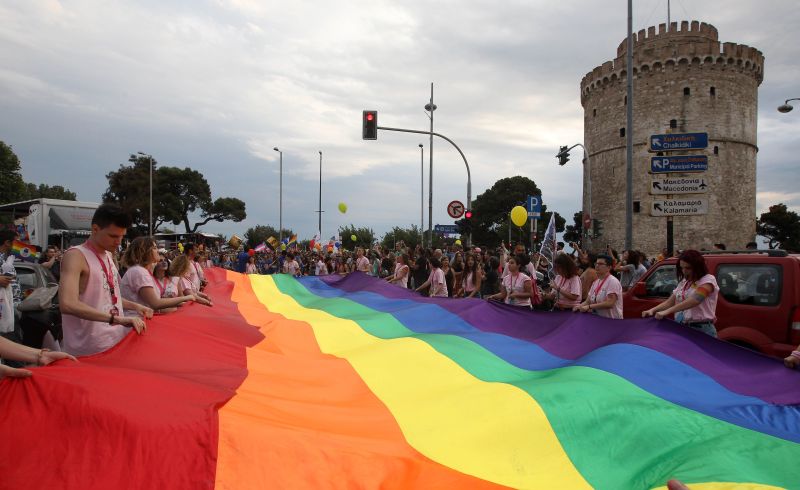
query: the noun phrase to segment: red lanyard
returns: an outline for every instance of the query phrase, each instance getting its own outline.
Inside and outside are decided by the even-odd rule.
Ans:
[[[158,288],[160,292],[160,296],[158,297],[163,297],[168,279],[166,276],[164,279],[163,287],[162,285],[157,278],[155,278],[154,274],[148,270],[148,271],[153,279]]]
[[[509,274],[510,278],[510,287],[512,294],[514,291],[514,284],[515,286],[514,275],[511,273]],[[521,273],[519,273],[518,272],[517,277],[519,277]]]
[[[685,300],[686,298],[686,292],[689,287],[693,285],[693,282],[688,282],[690,281],[686,280],[685,284],[682,290],[682,300]]]
[[[108,261],[108,268],[100,254],[91,242],[87,240],[85,243],[95,254],[102,268],[110,292],[113,305],[117,304],[117,298],[115,290],[113,268],[107,252],[105,254]]]
[[[597,298],[598,294],[602,288],[604,284],[610,275],[610,272],[600,283],[597,287],[598,288],[595,288],[594,295],[595,301]]]

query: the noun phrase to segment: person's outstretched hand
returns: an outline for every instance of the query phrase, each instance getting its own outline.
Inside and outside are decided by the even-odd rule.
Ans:
[[[680,481],[675,479],[672,479],[667,482],[667,486],[668,490],[691,490],[687,486]]]
[[[29,370],[25,369],[13,368],[12,367],[0,364],[0,379],[6,377],[10,377],[23,378],[32,376],[33,373]]]

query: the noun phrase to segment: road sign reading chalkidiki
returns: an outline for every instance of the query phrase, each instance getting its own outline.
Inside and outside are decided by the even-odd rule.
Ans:
[[[650,146],[649,150],[654,152],[687,150],[704,149],[708,147],[708,133],[687,133],[661,134],[651,135],[649,140]]]

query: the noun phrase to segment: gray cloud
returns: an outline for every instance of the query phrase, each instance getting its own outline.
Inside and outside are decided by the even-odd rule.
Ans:
[[[576,157],[565,167],[557,167],[553,155],[559,145],[581,141],[583,129],[578,85],[583,74],[614,56],[626,29],[625,2],[464,1],[422,2],[274,2],[235,0],[107,3],[103,2],[40,0],[0,4],[0,55],[4,61],[0,71],[0,139],[13,145],[23,161],[25,179],[68,186],[84,200],[97,200],[107,185],[103,175],[125,163],[129,153],[145,150],[165,165],[187,165],[204,172],[216,196],[237,196],[247,201],[249,218],[243,223],[210,224],[205,229],[229,234],[259,223],[277,224],[277,146],[284,150],[284,223],[307,237],[316,231],[318,151],[324,151],[323,227],[328,237],[339,224],[369,225],[381,233],[393,225],[419,222],[419,148],[424,136],[382,132],[377,143],[359,139],[361,109],[379,108],[381,125],[426,129],[428,122],[422,108],[428,99],[430,82],[435,81],[436,129],[457,141],[471,161],[474,197],[503,177],[522,173],[536,180],[549,207],[569,216],[580,207],[581,168]],[[780,199],[799,210],[795,157],[800,127],[800,111],[780,115],[774,108],[797,92],[796,25],[800,24],[800,10],[793,1],[739,2],[673,2],[673,20],[696,19],[715,24],[722,40],[754,45],[766,55],[766,78],[760,89],[758,178],[759,210]],[[446,202],[466,198],[464,164],[446,142],[434,142],[434,222],[447,223]],[[665,21],[665,1],[642,1],[635,4],[635,29]],[[334,209],[340,200],[351,208],[345,216]]]

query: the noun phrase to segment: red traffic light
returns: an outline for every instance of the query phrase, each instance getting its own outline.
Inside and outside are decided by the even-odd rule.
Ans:
[[[362,117],[362,139],[367,140],[376,140],[378,127],[377,126],[377,111],[371,110],[364,110]]]
[[[465,212],[465,218],[470,219],[472,218],[472,211],[469,211],[469,210]]]

